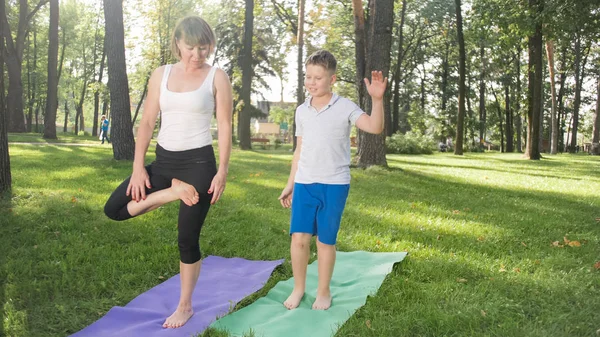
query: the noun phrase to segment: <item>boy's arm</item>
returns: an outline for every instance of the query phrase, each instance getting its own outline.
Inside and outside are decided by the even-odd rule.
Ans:
[[[372,106],[371,115],[363,114],[358,118],[355,124],[358,128],[366,132],[374,134],[380,134],[384,128],[384,113],[383,98],[387,84],[387,78],[383,77],[382,72],[378,71],[373,71],[371,77],[373,82],[371,82],[366,78],[364,79],[367,90],[372,99]]]
[[[302,143],[302,137],[297,135],[297,143],[292,162],[291,167],[290,173],[287,184],[279,198],[280,202],[283,207],[287,208],[291,207],[293,189],[294,185],[295,177],[298,167],[298,163],[300,158]]]

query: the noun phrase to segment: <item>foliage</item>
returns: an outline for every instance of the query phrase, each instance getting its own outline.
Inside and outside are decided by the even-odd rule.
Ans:
[[[436,148],[436,144],[432,137],[408,131],[406,134],[396,133],[390,137],[387,137],[386,141],[387,153],[400,154],[432,154]]]

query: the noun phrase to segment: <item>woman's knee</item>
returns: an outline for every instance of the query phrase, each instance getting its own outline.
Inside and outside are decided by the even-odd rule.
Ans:
[[[197,239],[195,243],[189,240],[181,240],[180,238],[179,243],[180,261],[186,264],[192,264],[198,262],[201,258],[201,254],[199,245]]]

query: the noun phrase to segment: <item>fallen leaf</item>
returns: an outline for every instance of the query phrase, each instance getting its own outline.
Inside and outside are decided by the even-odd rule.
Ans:
[[[468,280],[463,278],[457,278],[456,282],[457,281],[459,283],[467,283]]]
[[[458,210],[453,210],[452,213],[454,214],[458,214],[461,212]]]
[[[436,239],[439,240],[440,240],[441,236],[439,235],[438,234]]]
[[[36,249],[38,248],[38,245],[34,245],[33,248]]]
[[[552,246],[557,247],[565,247],[558,242],[560,241],[554,241],[553,243],[552,241]]]
[[[499,271],[500,272],[506,272],[505,266],[503,265],[501,265]]]
[[[416,204],[415,203],[411,203],[410,207],[411,205],[411,208],[416,208]]]
[[[71,201],[72,203],[76,203],[77,202],[77,198],[73,196],[72,195]]]
[[[598,222],[600,222],[600,217],[598,218],[594,219]]]
[[[482,236],[480,236],[476,239],[479,241],[483,241],[486,239]]]
[[[600,270],[600,261],[599,261],[595,263],[594,266],[595,269]]]
[[[570,241],[568,244],[569,246],[574,247],[580,247],[581,245],[582,244],[578,241]]]
[[[527,245],[523,242],[520,243],[525,247],[527,247]]]
[[[377,240],[376,243],[377,245],[381,245],[381,241],[379,240]]]
[[[568,239],[566,238],[568,237],[564,237],[564,242],[565,244],[569,244],[570,240]]]
[[[520,268],[514,268],[513,271],[519,273],[521,272]]]
[[[468,208],[464,208],[463,211],[469,211],[472,209]]]
[[[486,317],[487,313],[483,310],[481,310],[481,315],[484,317]]]
[[[370,320],[366,320],[366,322],[365,323],[368,328],[371,329],[371,321]]]
[[[158,276],[158,279],[164,279],[164,276],[160,275],[162,276]]]

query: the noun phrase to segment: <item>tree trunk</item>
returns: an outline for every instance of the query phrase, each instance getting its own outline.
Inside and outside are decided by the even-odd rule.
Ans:
[[[58,102],[58,76],[57,72],[58,44],[59,4],[59,0],[50,0],[50,12],[49,35],[48,60],[48,72],[47,89],[46,104],[44,122],[44,133],[43,137],[46,139],[57,139],[56,132],[56,117]],[[67,121],[65,117],[65,125]]]
[[[100,93],[100,89],[101,88],[97,87],[94,93],[94,118],[92,134],[94,136],[98,136],[98,131],[99,125],[98,127],[99,111]],[[105,66],[106,52],[105,43],[103,43],[104,47],[103,48],[103,52],[100,64],[98,79],[96,83],[98,84],[102,83],[103,72]]]
[[[551,98],[552,102],[551,109],[551,145],[550,154],[557,154],[558,150],[558,126],[556,97],[555,80],[554,53],[554,42],[551,40],[547,40],[546,45],[546,49],[548,62],[548,66],[550,79]]]
[[[144,88],[141,96],[140,97],[138,104],[136,107],[136,109],[132,122],[132,123],[135,127],[135,125],[138,114],[143,102],[146,95],[147,94],[148,84],[150,76],[149,75],[146,79],[144,86]]]
[[[495,100],[499,123],[499,131],[501,139],[500,142],[500,150],[503,154],[505,152],[504,141],[504,136],[502,120],[503,120],[501,106],[497,96],[496,92],[492,87],[491,89]]]
[[[529,4],[532,10],[532,19],[535,23],[535,30],[529,38],[528,47],[529,45],[529,54],[528,75],[529,79],[528,92],[528,133],[526,157],[532,160],[537,160],[541,159],[541,155],[539,146],[540,130],[539,126],[540,122],[541,98],[543,81],[542,70],[543,63],[542,50],[543,46],[542,35],[542,28],[541,15],[543,7],[543,0],[529,0]]]
[[[480,73],[479,94],[479,119],[480,123],[479,132],[479,138],[480,146],[483,150],[485,140],[486,120],[485,94],[485,50],[483,42],[481,40],[480,51],[481,69]]]
[[[471,59],[466,60],[470,62],[467,65],[467,72],[466,76],[467,76],[466,98],[467,108],[468,120],[467,124],[469,129],[469,136],[471,140],[471,146],[475,146],[475,130],[473,120],[473,112],[471,102],[471,86],[472,88],[471,81]]]
[[[600,155],[600,98],[600,75],[597,82],[597,95],[596,108],[594,116],[593,130],[592,137],[592,149],[591,153],[596,155]]]
[[[515,126],[517,130],[516,134],[517,142],[517,150],[520,154],[523,152],[522,139],[522,131],[523,127],[522,124],[521,101],[521,89],[521,54],[522,50],[519,42],[517,49],[516,64],[516,82],[515,105],[515,110],[516,121]]]
[[[305,99],[304,92],[304,75],[303,71],[304,65],[303,61],[304,39],[304,26],[305,4],[305,0],[299,0],[298,20],[297,29],[297,47],[298,51],[297,58],[297,107],[304,103]],[[293,150],[295,150],[297,145],[296,130],[296,124],[295,122],[296,112],[294,109],[293,136]],[[282,103],[283,101],[283,93],[282,95]]]
[[[22,74],[22,62],[25,40],[29,27],[29,23],[35,14],[48,0],[40,0],[32,11],[29,12],[27,0],[19,0],[19,15],[18,24],[15,40],[12,35],[6,12],[5,10],[0,18],[0,23],[3,27],[5,42],[2,46],[5,50],[4,60],[8,69],[9,83],[7,99],[8,119],[8,132],[26,132],[23,105],[23,88],[21,76]]]
[[[243,150],[247,150],[251,149],[251,136],[250,127],[252,106],[251,105],[251,89],[253,73],[252,64],[253,57],[252,52],[252,46],[254,18],[253,9],[254,11],[254,0],[245,0],[244,44],[241,58],[242,78],[242,84],[241,97],[243,101],[243,108],[240,114],[238,122],[240,147]]]
[[[68,118],[69,114],[68,99],[65,99],[64,109],[65,115],[64,120],[63,133],[67,133],[68,131]],[[46,103],[48,104],[48,100]],[[46,130],[46,127],[45,128]]]
[[[364,11],[362,0],[352,0],[352,4],[354,21],[355,45],[356,84],[358,93],[358,102],[361,109],[365,110],[365,88],[363,80],[366,74],[366,53],[367,49],[366,42],[365,20]]]
[[[394,0],[372,0],[370,3],[369,39],[368,56],[365,69],[368,77],[372,70],[382,71],[384,77],[388,77],[390,68],[390,59],[394,6]],[[368,167],[374,165],[388,166],[385,154],[385,132],[378,135],[366,133],[359,130],[360,137],[359,148],[356,160],[359,167]],[[390,109],[390,99],[389,94],[390,90],[389,85],[383,98],[384,109],[384,113]],[[372,104],[371,97],[367,96],[365,104],[367,113],[371,113]]]
[[[451,121],[450,115],[447,111],[448,94],[447,93],[448,82],[449,72],[449,52],[450,44],[447,37],[445,41],[445,50],[444,57],[442,61],[442,72],[441,95],[441,115],[447,119],[442,124],[442,139],[450,136],[449,132]]]
[[[454,152],[455,155],[463,155],[463,140],[464,128],[465,106],[465,97],[466,91],[465,85],[466,63],[466,57],[463,32],[463,27],[461,7],[461,0],[455,0],[456,7],[457,29],[457,33],[459,48],[459,86],[458,109],[458,115],[456,133],[456,140]]]
[[[562,69],[560,73],[559,89],[558,94],[557,103],[558,107],[557,112],[557,123],[559,128],[558,133],[558,148],[560,152],[566,151],[564,140],[565,125],[566,113],[564,107],[564,99],[566,75],[566,70]],[[566,59],[566,51],[562,57],[561,67],[565,67],[564,66]]]
[[[8,122],[8,115],[5,108],[4,95],[4,65],[5,59],[4,36],[5,26],[2,19],[6,17],[6,4],[3,0],[0,4],[0,25],[0,107],[0,195],[11,191],[12,183],[8,142],[8,130],[7,126]]]
[[[122,1],[104,0],[105,32],[107,54],[108,74],[109,78],[108,85],[110,93],[112,120],[111,137],[114,156],[115,160],[133,160],[134,156],[135,146],[131,121],[130,102],[125,56],[124,33]]]
[[[510,89],[509,80],[505,85],[505,105],[506,125],[505,123],[506,131],[506,152],[510,153],[514,152],[514,145],[513,141],[514,137],[513,122],[513,116],[510,103]]]
[[[400,88],[402,65],[404,61],[404,32],[403,30],[405,22],[405,16],[407,4],[407,0],[402,0],[402,7],[400,20],[400,24],[398,30],[399,39],[398,42],[398,52],[396,66],[394,73],[393,83],[394,83],[393,103],[392,108],[392,115],[385,120],[386,130],[386,135],[391,136],[399,130],[404,135],[408,130],[408,116],[403,112],[401,117],[399,112],[400,108]]]
[[[585,68],[587,57],[587,53],[589,51],[589,47],[585,49],[587,52],[581,51],[581,34],[577,32],[577,36],[575,42],[575,95],[573,111],[573,122],[570,146],[570,152],[572,153],[576,152],[578,142],[577,138],[578,134],[579,120],[579,115],[581,103],[581,96],[582,86],[585,75]]]

